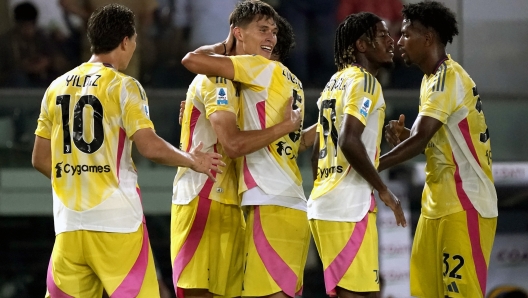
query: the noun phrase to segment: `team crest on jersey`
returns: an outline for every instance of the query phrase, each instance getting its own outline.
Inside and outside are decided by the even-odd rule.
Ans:
[[[365,97],[364,96],[362,105],[360,109],[360,114],[365,117],[367,117],[369,112],[370,107],[372,102],[371,100]]]
[[[148,118],[150,119],[149,108],[147,105],[143,105],[143,109],[145,114],[147,117]]]
[[[228,104],[228,100],[227,95],[225,88],[217,88],[217,105],[226,105]]]

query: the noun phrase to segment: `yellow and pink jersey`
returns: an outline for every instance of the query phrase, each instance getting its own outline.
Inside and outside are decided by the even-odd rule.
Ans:
[[[283,120],[284,111],[291,95],[295,98],[294,104],[300,108],[304,117],[304,94],[301,82],[281,63],[269,60],[261,56],[242,55],[240,56],[230,56],[235,70],[234,81],[241,82],[241,101],[239,119],[240,129],[245,130],[259,130],[267,128],[279,123]],[[305,197],[302,185],[302,178],[297,163],[298,152],[300,144],[301,129],[278,139],[266,147],[248,155],[240,162],[239,177],[239,192],[242,193],[257,186],[263,190],[264,196],[254,196],[254,201],[250,202],[244,198],[243,205],[274,205],[297,208],[298,204],[304,205],[301,209],[305,210]],[[263,198],[267,202],[260,202]]]
[[[445,61],[441,62],[434,73],[423,78],[420,93],[420,102],[419,115],[435,118],[444,124],[432,138],[426,148],[425,153],[427,161],[425,170],[426,174],[426,180],[422,198],[422,213],[424,217],[433,219],[473,208],[477,210],[482,217],[488,218],[497,216],[497,197],[492,174],[492,156],[488,129],[485,122],[482,102],[477,91],[475,83],[460,65],[449,57]]]
[[[341,131],[345,115],[350,115],[362,122],[365,126],[361,139],[372,164],[377,168],[379,161],[381,136],[385,115],[385,103],[380,84],[374,76],[358,65],[354,65],[338,72],[333,76],[324,89],[318,101],[319,113],[319,120],[317,126],[317,132],[319,136],[319,143],[314,145],[319,149],[317,176],[308,204],[308,219],[315,219],[332,221],[359,222],[364,218],[370,207],[373,188],[366,180],[351,167],[338,144],[338,138]]]
[[[209,77],[202,75],[197,75],[191,84],[187,93],[185,110],[182,121],[180,149],[188,152],[202,141],[203,145],[202,152],[216,152],[222,155],[222,161],[227,165],[222,168],[223,173],[214,173],[217,181],[213,183],[205,174],[199,173],[186,168],[179,168],[173,183],[173,204],[186,205],[198,196],[227,204],[238,204],[237,179],[235,162],[228,157],[222,146],[218,141],[217,136],[209,120],[209,116],[216,111],[227,111],[235,114],[238,112],[239,100],[238,90],[231,81],[221,77]]]
[[[154,128],[149,116],[148,100],[142,87],[136,80],[117,71],[109,65],[98,63],[85,63],[54,80],[43,97],[36,135],[51,140],[53,207],[56,233],[78,230],[86,230],[127,233],[135,232],[142,221],[143,215],[139,188],[137,184],[137,173],[131,157],[132,142],[131,138],[139,129]]]

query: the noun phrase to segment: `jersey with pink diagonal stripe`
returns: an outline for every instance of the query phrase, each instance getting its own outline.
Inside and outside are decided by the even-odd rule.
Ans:
[[[239,106],[239,98],[238,91],[233,82],[221,77],[197,75],[191,84],[187,93],[185,111],[183,116],[180,143],[180,150],[188,151],[202,142],[203,146],[202,152],[216,152],[222,154],[222,160],[226,165],[222,169],[223,173],[214,173],[216,179],[214,183],[204,174],[193,171],[187,168],[179,168],[173,183],[173,204],[187,204],[197,196],[211,199],[226,204],[238,204],[237,180],[235,162],[228,157],[223,148],[222,144],[218,142],[217,136],[209,120],[209,116],[217,111],[226,111],[236,114]]]
[[[426,180],[422,198],[422,214],[427,218],[437,218],[461,211],[474,208],[484,217],[488,218],[497,216],[497,198],[492,175],[492,156],[488,129],[485,122],[483,105],[474,82],[460,65],[449,57],[440,64],[434,73],[423,78],[420,93],[420,102],[419,115],[435,118],[444,124],[436,133],[429,142],[425,150],[426,160]]]
[[[257,55],[242,55],[240,56],[230,56],[235,70],[234,80],[241,83],[240,125],[242,130],[260,130],[277,124],[283,120],[284,111],[291,95],[295,98],[293,103],[301,109],[302,117],[304,117],[304,94],[301,82],[280,62],[272,61]],[[297,163],[298,152],[300,144],[301,130],[300,129],[274,141],[266,147],[246,156],[239,170],[239,192],[241,193],[258,185],[267,194],[276,196],[289,197],[292,201],[305,200],[302,184],[302,178]],[[278,205],[283,204],[277,200]]]
[[[147,128],[152,129],[153,125],[149,118],[148,100],[142,87],[136,80],[117,71],[109,65],[98,63],[85,63],[58,78],[50,85],[43,97],[36,135],[51,140],[52,182],[54,206],[55,230],[57,234],[65,231],[86,230],[127,233],[136,231],[143,217],[136,172],[131,156],[132,143],[131,138],[137,130]]]

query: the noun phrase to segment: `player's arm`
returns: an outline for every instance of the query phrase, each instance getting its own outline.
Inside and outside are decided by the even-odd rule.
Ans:
[[[224,46],[223,42],[218,44],[203,46],[192,52],[187,53],[182,60],[182,65],[190,71],[197,74],[203,74],[209,76],[218,76],[233,80],[235,73],[234,65],[231,59],[224,55]]]
[[[215,153],[205,153],[200,151],[204,145],[200,144],[189,152],[182,151],[174,147],[156,134],[153,129],[150,128],[138,129],[132,136],[132,139],[141,155],[157,163],[169,166],[180,167],[187,167],[197,172],[200,172],[208,175],[213,180],[215,180],[210,171],[214,171],[218,173],[222,172],[217,166],[226,166],[220,159],[222,155]]]
[[[230,58],[224,55],[229,55],[233,51],[235,44],[235,39],[233,33],[233,27],[231,26],[229,34],[227,38],[224,42],[218,43],[211,45],[207,45],[200,47],[194,51],[187,53],[185,57],[182,60],[182,64],[190,71],[197,74],[203,74],[209,76],[218,76],[233,80],[235,73],[234,65]]]
[[[345,157],[353,169],[378,191],[381,200],[393,210],[398,225],[406,226],[406,222],[400,202],[382,181],[376,169],[369,158],[365,147],[361,139],[365,126],[359,119],[349,114],[345,114],[344,121],[342,128],[338,138],[338,143]]]
[[[435,118],[423,115],[419,115],[412,127],[409,138],[399,144],[389,152],[380,157],[380,161],[378,169],[380,172],[388,168],[406,161],[410,159],[424,151],[428,143],[434,135],[441,127],[443,123]]]
[[[313,149],[312,148],[311,163],[313,177],[313,181],[317,180],[318,174],[318,162],[320,153],[319,149],[319,134],[315,133]]]
[[[36,136],[33,150],[32,155],[32,164],[34,168],[43,174],[47,177],[51,179],[52,164],[51,159],[51,140],[38,136]]]
[[[249,154],[266,147],[274,141],[283,136],[299,128],[301,121],[300,109],[293,110],[292,105],[293,97],[290,97],[290,102],[286,107],[283,121],[275,125],[262,130],[258,130],[240,131],[236,124],[236,114],[228,111],[217,110],[208,117],[217,135],[219,141],[222,145],[228,156],[232,159]]]
[[[309,148],[312,148],[315,142],[316,135],[316,131],[317,123],[316,123],[311,126],[303,130],[302,129],[300,143],[299,152],[302,152]]]

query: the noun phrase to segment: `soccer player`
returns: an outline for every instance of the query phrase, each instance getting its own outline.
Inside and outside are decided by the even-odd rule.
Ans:
[[[244,156],[239,169],[239,193],[242,193],[242,206],[246,206],[248,214],[244,254],[245,260],[242,296],[263,297],[293,297],[301,291],[303,273],[309,242],[309,230],[306,214],[306,203],[300,173],[296,161],[302,137],[300,129],[269,143],[265,148]],[[186,56],[181,62],[192,72],[220,76],[241,83],[240,118],[240,130],[264,129],[282,121],[283,112],[290,104],[287,98],[293,95],[296,105],[302,110],[304,103],[304,95],[301,82],[283,65],[279,62],[269,60],[276,42],[277,19],[260,15],[248,15],[246,11],[254,11],[253,6],[266,6],[263,2],[250,0],[239,3],[229,18],[233,28],[225,43],[202,47]],[[233,47],[237,56],[220,56]]]
[[[334,59],[338,70],[326,85],[318,101],[319,117],[312,159],[314,186],[308,204],[308,216],[313,236],[323,265],[326,290],[328,295],[342,297],[362,297],[379,290],[378,239],[376,224],[376,203],[374,198],[373,189],[378,191],[380,199],[393,210],[398,225],[406,226],[406,221],[399,201],[381,180],[376,169],[378,162],[385,111],[385,103],[380,84],[375,77],[380,68],[392,65],[394,42],[389,33],[386,23],[373,13],[359,13],[350,15],[337,27],[335,38],[335,50]]]
[[[101,297],[104,288],[111,297],[160,297],[159,289],[142,208],[140,192],[137,182],[137,172],[131,158],[132,142],[136,143],[139,153],[154,161],[171,166],[184,166],[209,175],[214,180],[211,170],[219,172],[217,165],[223,165],[218,153],[200,153],[201,144],[188,153],[176,149],[157,136],[149,119],[148,100],[142,86],[134,79],[119,72],[127,67],[136,47],[136,36],[133,12],[129,9],[116,3],[97,9],[91,16],[88,23],[88,34],[93,55],[90,60],[56,79],[48,88],[42,101],[32,158],[33,166],[52,181],[54,218],[56,238],[47,274],[47,297]]]
[[[180,169],[175,179],[171,226],[171,254],[173,262],[173,280],[178,297],[212,297],[213,294],[228,297],[236,297],[241,296],[243,272],[243,258],[245,222],[239,205],[238,192],[238,184],[234,158],[249,154],[267,146],[274,141],[291,132],[298,130],[301,119],[300,109],[292,110],[291,103],[286,106],[284,113],[284,120],[273,126],[262,129],[240,131],[237,127],[237,117],[239,102],[239,84],[221,77],[197,75],[191,84],[187,94],[182,121],[181,148],[187,150],[200,141],[204,144],[205,151],[222,153],[226,166],[221,174],[216,175],[216,182],[208,181],[206,176],[186,169]],[[268,18],[274,18],[275,12],[267,5],[255,5],[256,10],[246,18],[253,18],[257,13]]]
[[[474,82],[462,67],[446,53],[446,46],[458,33],[457,22],[453,13],[441,3],[433,1],[404,5],[402,35],[398,43],[402,56],[407,65],[416,64],[424,73],[420,93],[420,103],[418,116],[410,131],[404,127],[404,116],[390,122],[386,129],[386,137],[389,142],[397,146],[380,158],[380,171],[405,161],[424,151],[426,158],[426,173],[425,186],[422,197],[422,208],[413,243],[410,274],[411,284],[411,295],[422,297],[484,297],[486,288],[487,268],[495,234],[497,217],[497,198],[492,175],[492,158],[489,135],[484,116],[483,105]]]

